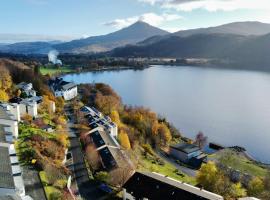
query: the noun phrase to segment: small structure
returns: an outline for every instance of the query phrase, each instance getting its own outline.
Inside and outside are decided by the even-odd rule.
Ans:
[[[163,200],[165,199],[174,200],[223,200],[222,196],[212,193],[202,189],[176,180],[157,173],[143,172],[135,172],[131,178],[125,183],[123,187],[123,200],[147,199],[150,200]]]
[[[200,167],[202,163],[206,158],[207,156],[202,152],[198,146],[191,144],[185,143],[181,143],[179,144],[170,146],[170,155],[175,158],[194,167]]]
[[[36,92],[33,88],[33,87],[32,83],[28,83],[22,82],[16,86],[18,87],[18,88],[29,97],[33,97],[36,96]]]
[[[49,82],[49,86],[53,92],[56,97],[63,97],[65,101],[66,100],[70,100],[74,98],[78,95],[77,86],[76,84],[69,82],[64,81],[62,78],[55,78],[54,80],[50,80]]]

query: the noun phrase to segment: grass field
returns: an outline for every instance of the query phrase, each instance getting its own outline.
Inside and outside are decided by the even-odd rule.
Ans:
[[[52,200],[56,199],[56,196],[61,194],[61,191],[56,188],[52,186],[48,185],[48,180],[46,176],[46,173],[43,171],[42,171],[39,173],[41,181],[43,185],[45,193],[47,200]]]
[[[221,152],[214,154],[210,156],[211,159],[218,160],[224,165],[240,171],[243,173],[247,173],[254,176],[259,176],[263,177],[266,176],[267,172],[267,169],[249,160],[241,154],[237,154],[233,152],[230,151],[232,150],[225,150],[223,153],[221,150]]]
[[[60,73],[67,73],[74,72],[76,71],[69,66],[61,66],[60,68],[54,67],[56,66],[52,66],[44,67],[46,66],[41,66],[40,69],[41,74],[44,75],[48,75],[46,74],[52,75]]]
[[[196,179],[192,177],[188,176],[184,174],[169,163],[168,162],[164,162],[164,165],[161,165],[157,163],[152,159],[150,157],[146,158],[143,156],[141,156],[138,167],[138,170],[143,172],[144,171],[156,172],[164,175],[170,177],[179,181],[183,181],[184,182],[192,185],[196,185]]]

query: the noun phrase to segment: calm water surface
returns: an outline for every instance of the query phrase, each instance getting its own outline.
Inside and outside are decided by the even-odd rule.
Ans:
[[[124,103],[132,105],[136,105],[148,107],[164,116],[176,126],[185,135],[189,137],[194,138],[198,131],[203,131],[208,136],[209,140],[228,146],[237,145],[245,147],[252,156],[261,161],[270,163],[270,74],[261,72],[226,70],[204,68],[186,67],[176,67],[156,66],[140,71],[129,70],[119,71],[110,71],[90,73],[72,74],[64,76],[65,80],[80,83],[104,82],[112,86],[121,96]]]

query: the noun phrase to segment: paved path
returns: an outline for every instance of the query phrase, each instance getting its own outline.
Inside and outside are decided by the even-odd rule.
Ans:
[[[71,128],[73,124],[74,118],[73,120],[73,116],[68,109],[66,109],[66,113],[69,117],[70,119],[68,123],[68,128],[70,143],[70,147],[69,151],[71,152],[72,156],[73,164],[68,167],[72,170],[73,174],[74,181],[78,189],[79,194],[82,199],[89,200],[101,200],[106,199],[106,195],[98,189],[99,184],[93,180],[89,178],[89,176],[84,160],[84,154],[81,148],[80,142],[78,137],[75,131]]]
[[[21,168],[23,173],[22,173],[25,186],[26,195],[32,196],[31,197],[35,200],[46,200],[46,198],[41,181],[40,180],[38,172],[36,170],[32,169],[27,166],[22,166]]]

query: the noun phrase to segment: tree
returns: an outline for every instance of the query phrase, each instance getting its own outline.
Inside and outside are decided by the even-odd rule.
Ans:
[[[230,196],[234,198],[238,198],[245,197],[247,194],[245,189],[243,188],[242,187],[241,183],[235,183],[237,184],[232,184],[231,187]]]
[[[200,149],[203,149],[207,142],[207,138],[208,137],[204,136],[203,132],[200,131],[196,136],[195,143],[196,144],[198,145]]]
[[[37,75],[41,74],[40,73],[40,66],[39,65],[35,65],[34,68],[34,73]]]
[[[249,183],[248,186],[248,195],[253,196],[259,196],[264,190],[264,184],[262,179],[258,177],[253,178]]]
[[[120,117],[118,111],[114,110],[112,111],[110,116],[112,121],[117,124],[118,128],[119,127],[121,126],[121,122]]]
[[[160,136],[161,140],[162,141],[164,145],[168,145],[169,141],[170,142],[172,138],[170,131],[167,126],[163,123],[161,123],[158,129],[158,132]]]
[[[9,96],[8,95],[4,90],[0,89],[0,101],[4,101],[5,102],[9,100]]]
[[[99,169],[101,165],[100,158],[98,152],[96,150],[95,146],[90,144],[86,148],[86,157],[88,161],[88,162],[94,171]]]
[[[200,185],[207,190],[212,191],[214,191],[214,186],[217,180],[218,176],[218,170],[215,164],[215,163],[210,161],[210,162],[206,163],[208,164],[203,164],[197,174],[196,179],[199,185]]]
[[[109,179],[109,174],[105,171],[101,171],[96,173],[95,178],[101,182],[105,182],[106,183]]]
[[[9,89],[10,87],[11,89],[12,83],[12,79],[8,70],[5,68],[1,66],[0,71],[0,89],[1,89],[5,91]]]
[[[131,147],[128,135],[127,134],[124,130],[121,130],[118,137],[119,137],[119,140],[122,147],[127,150],[131,148]]]

